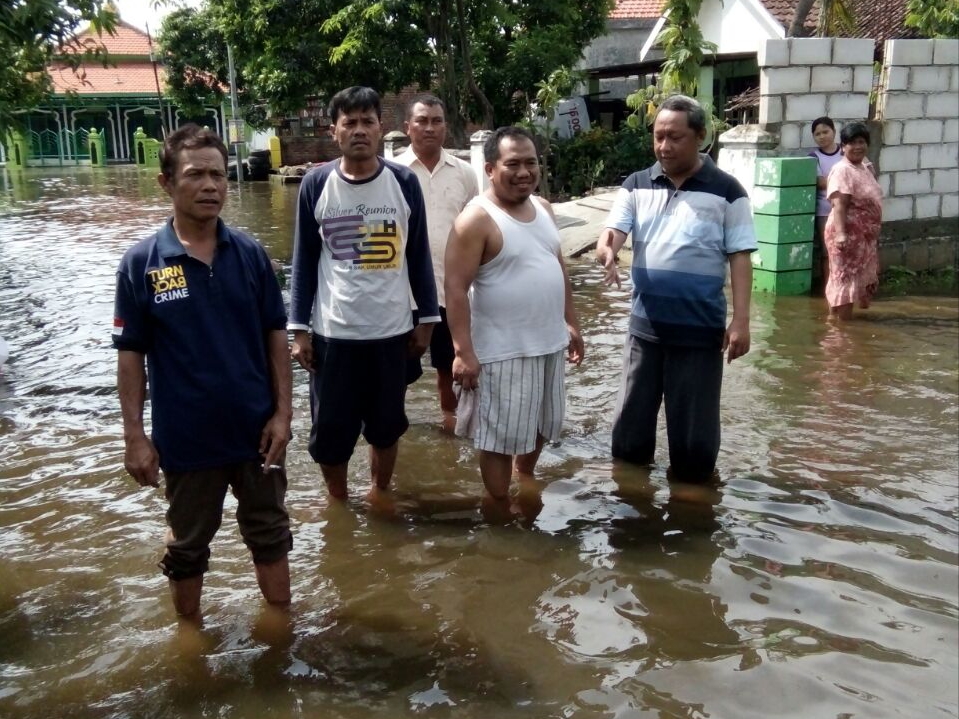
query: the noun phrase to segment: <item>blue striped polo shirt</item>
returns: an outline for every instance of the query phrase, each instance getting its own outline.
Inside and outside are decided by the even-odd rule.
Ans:
[[[702,155],[702,168],[677,190],[663,172],[660,163],[629,176],[615,198],[605,226],[632,235],[633,260],[631,270],[633,289],[629,332],[635,336],[653,342],[694,347],[721,347],[726,328],[726,301],[724,290],[729,254],[755,251],[757,247],[749,199],[743,187],[735,178],[719,169],[708,156]]]

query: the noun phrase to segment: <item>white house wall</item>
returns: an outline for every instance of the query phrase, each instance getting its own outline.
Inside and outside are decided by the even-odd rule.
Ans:
[[[758,52],[764,40],[785,37],[784,29],[757,0],[705,0],[701,8],[698,18],[704,38],[718,45],[718,54],[722,55]]]

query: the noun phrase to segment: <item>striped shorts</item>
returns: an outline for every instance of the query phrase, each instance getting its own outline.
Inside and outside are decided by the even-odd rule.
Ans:
[[[536,448],[537,435],[541,435],[548,441],[557,441],[560,437],[565,411],[565,352],[561,350],[553,354],[515,358],[481,365],[478,392],[478,419],[475,443],[476,449],[507,455],[527,454]]]

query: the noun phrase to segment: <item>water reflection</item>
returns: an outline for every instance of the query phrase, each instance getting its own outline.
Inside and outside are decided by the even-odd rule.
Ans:
[[[110,332],[114,269],[124,249],[163,221],[168,203],[149,174],[126,168],[0,173],[0,333],[13,347],[0,382],[0,706],[2,717],[384,717],[530,718],[956,716],[959,471],[959,304],[954,297],[880,300],[862,321],[832,327],[819,300],[755,297],[752,354],[729,367],[724,378],[722,484],[708,489],[669,485],[664,451],[650,469],[613,465],[607,457],[629,293],[599,287],[589,264],[572,263],[571,272],[588,348],[587,362],[569,372],[569,421],[561,444],[544,449],[538,483],[516,499],[526,512],[517,521],[492,525],[479,511],[480,480],[473,448],[438,431],[431,376],[412,387],[409,411],[413,425],[401,444],[392,513],[370,513],[362,501],[329,507],[318,471],[304,450],[309,418],[305,376],[296,374],[294,441],[289,460],[295,604],[289,626],[272,622],[249,579],[249,557],[229,520],[218,535],[205,591],[205,626],[197,636],[178,635],[156,562],[163,550],[163,493],[138,490],[124,474]],[[226,219],[260,238],[274,257],[289,262],[295,187],[249,183],[231,187]],[[362,447],[350,466],[353,495],[361,498],[370,479]]]

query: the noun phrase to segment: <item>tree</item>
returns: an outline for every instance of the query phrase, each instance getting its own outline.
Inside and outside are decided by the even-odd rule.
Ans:
[[[959,37],[959,0],[908,0],[905,25],[917,29],[923,37],[932,38],[954,38]]]
[[[226,44],[232,47],[241,112],[255,125],[267,120],[255,111],[266,105],[275,114],[291,114],[302,108],[309,96],[329,95],[346,86],[362,84],[393,92],[412,82],[429,80],[425,42],[417,29],[398,21],[387,44],[361,27],[351,63],[338,62],[336,52],[347,36],[347,30],[331,27],[321,32],[319,18],[329,18],[341,12],[344,0],[299,0],[290,3],[273,0],[209,0],[200,11],[188,7],[170,14],[165,20],[158,38],[170,72],[171,97],[176,103],[195,109],[212,99],[220,99],[228,89]],[[390,49],[388,54],[379,52],[380,48]]]
[[[369,51],[369,38],[391,37],[388,46],[384,43],[378,48],[381,53],[399,52],[425,59],[426,80],[435,79],[438,93],[449,107],[450,133],[461,143],[466,120],[478,120],[486,128],[521,118],[529,97],[536,93],[536,82],[555,68],[576,63],[588,43],[603,32],[613,0],[393,0],[352,0],[322,26],[325,32],[349,30],[333,55],[334,63],[356,63],[358,51]],[[392,42],[392,33],[396,27],[415,27],[419,43],[407,45]],[[518,95],[525,100],[520,104],[513,100]]]
[[[652,117],[661,101],[670,95],[679,93],[695,97],[698,89],[700,70],[707,55],[715,53],[717,46],[713,43],[705,40],[697,20],[703,0],[667,0],[663,11],[667,19],[657,39],[662,47],[665,58],[655,85],[638,91],[627,98],[627,104],[638,112],[642,112],[648,117]],[[639,119],[634,115],[629,118],[634,124]]]
[[[815,33],[817,37],[847,37],[854,35],[857,28],[855,15],[851,0],[821,0],[820,10]],[[805,27],[806,20],[816,0],[799,0],[789,26],[786,31],[786,37],[803,37],[809,34]]]
[[[91,37],[82,42],[78,37],[78,30],[87,23],[96,35],[114,32],[117,19],[115,11],[103,0],[31,0],[27,2],[0,2],[0,56],[5,59],[0,65],[0,137],[21,124],[19,116],[14,111],[36,106],[49,97],[53,89],[52,82],[45,69],[55,60],[65,64],[82,76],[82,67],[85,62],[93,61],[106,62],[107,58],[103,46]]]
[[[196,102],[226,85],[225,56],[220,40],[231,45],[238,75],[237,84],[247,103],[267,103],[272,111],[286,114],[302,108],[308,96],[328,96],[346,86],[363,84],[384,92],[397,91],[412,84],[436,89],[447,105],[451,133],[458,142],[464,142],[466,121],[478,120],[486,127],[520,118],[526,102],[515,106],[513,96],[531,97],[536,91],[535,82],[557,67],[574,64],[589,41],[603,32],[613,0],[340,0],[208,0],[203,12],[188,10],[172,14],[164,24],[160,39],[171,71],[185,71],[187,78],[170,92],[178,103]]]

